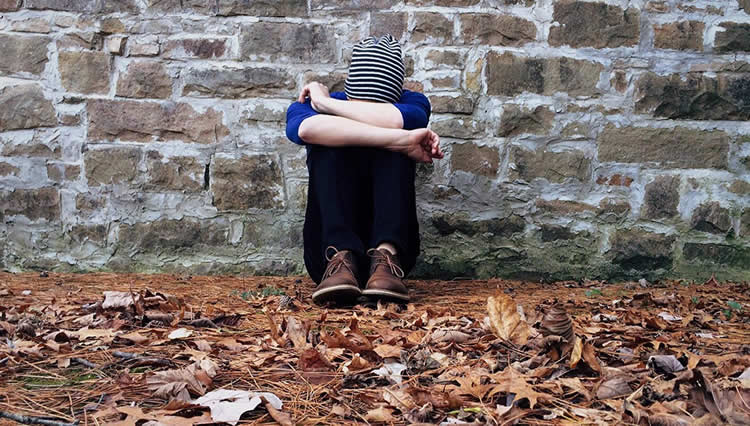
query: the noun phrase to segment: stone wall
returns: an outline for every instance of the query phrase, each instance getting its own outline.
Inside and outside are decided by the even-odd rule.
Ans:
[[[410,86],[428,93],[434,108],[430,126],[442,136],[447,159],[418,169],[418,193],[424,252],[416,271],[421,276],[511,276],[533,278],[628,278],[674,276],[702,279],[714,272],[722,279],[747,279],[750,274],[750,7],[748,0],[644,1],[460,0],[0,0],[0,264],[7,269],[162,271],[198,273],[301,273],[301,227],[306,195],[304,151],[284,138],[285,109],[304,83],[315,79],[341,90],[352,45],[364,36],[389,32],[404,41]]]

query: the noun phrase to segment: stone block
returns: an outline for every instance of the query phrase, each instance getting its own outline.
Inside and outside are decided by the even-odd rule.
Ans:
[[[58,190],[52,187],[45,187],[36,189],[15,189],[9,192],[0,191],[0,217],[5,217],[15,215],[25,216],[30,220],[44,219],[48,221],[54,221],[59,219],[60,215],[60,196]]]
[[[331,28],[327,25],[317,24],[278,22],[257,22],[243,26],[240,35],[240,55],[242,59],[251,60],[258,58],[278,61],[282,60],[290,62],[313,63],[332,63],[335,59],[336,38]]]
[[[490,178],[496,178],[499,167],[500,155],[497,147],[487,146],[480,146],[473,143],[464,143],[462,144],[454,144],[451,148],[450,162],[452,170],[457,171],[463,171]]]
[[[192,38],[170,39],[165,41],[161,46],[162,56],[171,59],[221,59],[230,58],[231,52],[228,38],[213,38]]]
[[[697,73],[689,73],[685,76],[674,74],[667,76],[662,76],[652,73],[646,73],[636,83],[636,113],[651,113],[656,116],[674,119],[713,120],[738,120],[743,121],[750,120],[750,73],[738,74],[720,75],[716,77],[707,77]]]
[[[700,205],[694,210],[691,219],[691,227],[696,230],[706,232],[717,234],[725,234],[731,229],[731,220],[728,209],[724,208],[717,202],[708,202]]]
[[[372,12],[370,18],[369,35],[379,37],[386,34],[392,35],[396,40],[400,40],[406,32],[407,26],[408,14],[404,12]]]
[[[0,131],[56,126],[57,122],[56,113],[51,101],[47,99],[42,91],[41,87],[35,84],[22,84],[24,85],[7,87],[0,89]]]
[[[10,12],[19,10],[21,8],[23,0],[0,0],[0,11],[5,12]]]
[[[88,121],[88,140],[112,140],[117,139],[130,141],[145,142],[153,140],[180,140],[188,142],[207,143],[217,142],[230,133],[222,123],[223,113],[209,108],[201,113],[195,111],[191,105],[183,103],[163,103],[111,100],[103,99],[91,99],[87,101]]]
[[[227,243],[228,227],[184,218],[183,220],[163,219],[146,223],[124,224],[120,225],[118,245],[126,249],[130,252],[154,252],[181,253],[195,251],[195,247],[206,246],[219,246]]]
[[[567,227],[556,225],[542,224],[540,227],[540,235],[543,243],[572,240],[581,237],[586,238],[590,236],[590,232],[576,232]]]
[[[456,213],[445,213],[431,217],[431,223],[437,230],[439,234],[445,236],[457,232],[470,236],[480,235],[489,233],[490,235],[509,238],[514,234],[519,233],[524,231],[526,223],[524,219],[517,215],[513,215],[502,218],[480,219],[473,220],[469,218],[464,214]]]
[[[116,18],[106,18],[99,21],[99,31],[104,34],[109,34],[126,33],[126,27],[120,19]]]
[[[111,54],[120,56],[124,54],[127,38],[126,36],[111,36],[106,39],[104,44],[105,50]]]
[[[517,56],[507,52],[502,54],[491,52],[488,56],[487,71],[487,91],[489,95],[513,96],[526,92],[549,95],[559,92],[567,92],[570,96],[593,95],[597,92],[596,86],[603,68],[601,64],[587,61],[568,58],[530,58]]]
[[[138,168],[141,156],[141,152],[138,148],[128,147],[112,147],[103,149],[91,149],[84,153],[84,163],[85,175],[89,185],[117,184],[133,182],[139,173]]]
[[[673,262],[673,247],[676,237],[669,235],[652,233],[635,229],[618,229],[611,238],[611,246],[607,254],[608,258],[615,264],[627,271],[631,270],[649,272],[659,269],[671,269]]]
[[[716,33],[715,38],[714,51],[718,53],[745,52],[750,52],[750,23],[742,23],[726,22],[719,25],[723,30]]]
[[[63,87],[67,90],[75,93],[94,94],[107,94],[109,91],[109,85],[111,66],[111,57],[107,53],[80,51],[81,52],[66,51],[59,53],[58,66]]]
[[[18,176],[20,169],[17,167],[9,163],[0,161],[0,176]]]
[[[247,155],[237,158],[216,157],[210,167],[210,187],[213,193],[213,204],[219,211],[229,211],[234,210],[245,211],[249,209],[272,209],[283,208],[283,182],[280,164],[275,156],[261,154],[259,155]]]
[[[429,70],[442,69],[449,69],[464,68],[464,59],[465,55],[464,52],[453,50],[441,50],[433,49],[428,51],[427,55],[425,57],[425,69]]]
[[[79,244],[92,243],[102,247],[106,246],[108,234],[108,227],[105,225],[99,224],[97,225],[75,225],[71,227],[71,229],[66,232],[67,237]]]
[[[535,201],[536,208],[542,213],[551,214],[556,216],[563,215],[568,216],[591,212],[595,212],[599,209],[595,206],[581,202],[570,200],[545,200],[540,198]]]
[[[686,243],[683,247],[683,256],[685,260],[692,262],[709,263],[744,268],[750,263],[750,248],[723,244],[701,243]]]
[[[188,13],[211,15],[215,15],[217,12],[217,6],[218,2],[214,0],[207,1],[205,0],[146,0],[146,12],[150,13],[159,14]]]
[[[129,64],[125,73],[120,75],[118,81],[116,91],[117,96],[129,98],[142,98],[165,99],[170,98],[172,91],[172,80],[163,64],[159,62],[151,61],[136,61]]]
[[[100,50],[103,44],[103,36],[99,33],[91,31],[84,31],[82,32],[72,32],[63,34],[56,42],[56,44],[58,51],[87,49],[92,50]]]
[[[705,28],[705,23],[697,21],[681,21],[660,25],[655,25],[654,30],[655,35],[654,42],[654,47],[659,49],[690,50],[703,51],[703,35]]]
[[[215,97],[226,98],[243,98],[272,95],[285,96],[292,95],[296,86],[296,81],[288,71],[280,68],[260,67],[228,68],[213,68],[192,68],[183,73],[185,85],[182,92],[183,96]]]
[[[471,118],[452,118],[436,120],[432,120],[429,127],[441,137],[448,137],[462,139],[475,139],[485,134],[485,123]]]
[[[298,17],[307,16],[307,0],[218,0],[218,8],[216,14],[220,16],[234,16],[241,15],[271,17]]]
[[[0,75],[4,75],[20,73],[29,73],[37,76],[43,72],[48,61],[48,45],[52,39],[44,36],[18,35],[0,34],[0,71]]]
[[[505,105],[503,111],[500,121],[500,126],[498,130],[498,136],[505,137],[510,137],[522,134],[545,134],[551,129],[554,123],[554,112],[547,107],[543,106],[539,106],[532,110],[527,109],[514,105]]]
[[[311,10],[329,9],[336,10],[348,9],[355,10],[369,10],[388,9],[400,2],[396,0],[311,0]]]
[[[734,180],[729,187],[729,191],[735,194],[742,195],[750,195],[750,182],[745,180]]]
[[[679,194],[680,178],[677,176],[659,176],[645,186],[645,192],[643,207],[642,206],[641,216],[646,219],[661,219],[674,217],[678,213],[677,208],[679,201]]]
[[[440,13],[434,12],[415,12],[414,16],[415,26],[412,31],[410,39],[412,43],[427,43],[437,45],[451,41],[453,37],[453,22],[451,18]]]
[[[39,33],[48,34],[51,30],[49,19],[37,17],[31,17],[33,18],[22,19],[10,21],[10,30],[18,32]]]
[[[320,73],[312,71],[308,71],[303,76],[303,86],[314,81],[318,82],[326,86],[329,90],[329,92],[343,92],[345,88],[345,81],[347,77],[347,74],[342,72],[336,72]]]
[[[624,10],[620,7],[599,2],[570,1],[566,0],[555,2],[553,18],[559,25],[550,27],[549,41],[550,45],[555,46],[569,45],[575,47],[613,48],[637,45],[640,37],[640,11],[634,7]]]
[[[737,0],[741,9],[745,11],[746,13],[750,14],[750,0]]]
[[[729,136],[723,131],[708,131],[677,127],[670,129],[664,129],[641,127],[627,127],[617,128],[612,125],[608,125],[598,139],[599,160],[603,162],[637,163],[650,162],[660,163],[663,167],[682,168],[713,168],[724,169],[728,168]]]
[[[467,44],[476,44],[496,46],[519,46],[536,39],[537,30],[534,23],[525,19],[513,16],[482,13],[467,13],[460,15],[461,35],[462,41]]]
[[[570,178],[576,179],[582,182],[587,182],[591,176],[591,159],[586,157],[582,151],[572,151],[556,152],[544,150],[534,151],[529,151],[519,147],[512,147],[510,161],[514,164],[509,173],[509,179],[519,179],[530,182],[537,178],[543,178],[552,183],[561,183]]]
[[[154,36],[145,36],[147,37],[130,38],[128,42],[128,56],[155,56],[159,54],[160,50],[160,45],[158,37]]]
[[[203,164],[193,157],[183,156],[178,156],[166,158],[157,151],[147,151],[146,156],[147,180],[145,185],[146,189],[155,190],[172,190],[194,192],[204,189],[207,165]]]
[[[744,209],[740,219],[740,235],[744,238],[750,238],[750,209]]]
[[[113,13],[137,13],[139,9],[137,4],[137,0],[26,0],[25,5],[26,8],[37,10],[50,10],[80,13],[108,14]]]
[[[429,98],[431,105],[431,111],[434,113],[444,113],[471,114],[474,110],[474,99],[470,96],[466,94],[454,95],[456,96],[446,95],[431,95]]]

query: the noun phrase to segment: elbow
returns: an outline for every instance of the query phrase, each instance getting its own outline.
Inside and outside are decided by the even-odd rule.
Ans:
[[[305,142],[309,142],[309,140],[312,136],[313,130],[307,120],[302,122],[298,129],[297,136],[298,134],[299,140],[300,139]]]

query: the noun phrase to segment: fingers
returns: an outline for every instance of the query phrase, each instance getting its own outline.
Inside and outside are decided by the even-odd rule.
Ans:
[[[310,93],[310,84],[308,84],[303,87],[301,92],[298,98],[298,102],[300,103],[304,103],[305,101],[306,96]]]

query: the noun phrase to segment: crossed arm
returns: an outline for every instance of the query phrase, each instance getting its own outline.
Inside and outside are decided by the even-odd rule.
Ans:
[[[391,104],[359,101],[348,101],[331,98],[326,87],[319,83],[314,82],[305,86],[300,94],[298,101],[304,104],[306,97],[310,97],[311,106],[318,114],[304,118],[297,131],[297,135],[303,142],[334,147],[353,146],[364,146],[381,148],[403,153],[416,161],[423,162],[430,162],[444,157],[439,145],[439,136],[429,129],[423,128],[408,130],[403,129],[405,122],[400,110]]]

